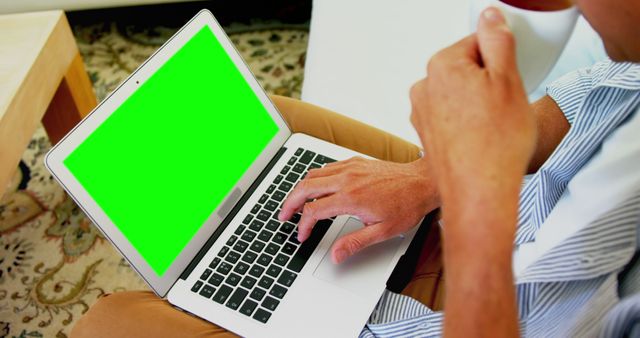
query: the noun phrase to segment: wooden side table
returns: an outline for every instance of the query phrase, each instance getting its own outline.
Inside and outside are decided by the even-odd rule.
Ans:
[[[0,199],[4,193],[25,149],[41,120],[53,144],[57,143],[62,137],[96,106],[97,102],[68,22],[62,10],[20,14],[0,15]]]

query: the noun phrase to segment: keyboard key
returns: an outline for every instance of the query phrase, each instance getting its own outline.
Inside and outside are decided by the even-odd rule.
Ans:
[[[203,282],[199,280],[197,281],[196,282],[191,289],[192,292],[198,292],[202,286],[203,284]]]
[[[265,289],[269,289],[273,283],[274,281],[275,280],[271,278],[266,276],[263,276],[260,280],[258,284],[261,287]]]
[[[280,299],[282,299],[286,293],[287,291],[287,289],[277,284],[273,286],[274,287],[270,290],[269,294]]]
[[[320,168],[323,166],[319,164],[314,162],[315,163],[311,163],[309,166],[309,170],[314,169]]]
[[[227,299],[233,290],[232,288],[226,285],[222,285],[213,297],[213,300],[218,303],[223,304]]]
[[[286,176],[285,180],[290,182],[293,183],[297,182],[299,180],[300,176],[299,174],[296,174],[292,172]]]
[[[253,318],[263,323],[267,323],[271,315],[270,313],[260,308],[256,312],[253,316],[252,318]]]
[[[269,220],[266,225],[265,228],[272,231],[276,231],[280,225],[281,223],[277,221],[272,219],[273,220]]]
[[[295,228],[296,226],[293,224],[289,222],[284,222],[286,223],[283,223],[280,229],[283,232],[287,234],[291,234],[291,233]]]
[[[257,263],[262,265],[265,266],[269,265],[270,261],[271,263],[272,258],[271,256],[264,254],[263,254],[258,258]]]
[[[287,270],[285,270],[277,281],[279,283],[288,287],[290,287],[296,278],[297,276],[296,274]]]
[[[309,164],[315,156],[316,154],[313,152],[308,150],[304,152],[304,154],[300,157],[299,161],[300,163]]]
[[[234,235],[230,237],[227,242],[226,245],[231,246],[234,244],[237,239],[237,236]]]
[[[274,261],[274,263],[279,265],[282,266],[286,265],[289,259],[288,256],[285,255],[281,253],[277,255]]]
[[[283,191],[286,192],[290,191],[293,186],[293,184],[289,182],[285,181],[279,185],[278,189]]]
[[[262,300],[266,293],[266,291],[259,288],[256,288],[251,292],[250,297],[251,298],[258,301]]]
[[[284,166],[281,171],[280,173],[283,175],[286,175],[289,171],[292,168],[289,166]]]
[[[280,273],[282,270],[283,269],[273,264],[269,266],[270,267],[266,270],[266,274],[274,278],[277,278]]]
[[[266,269],[258,265],[253,265],[250,270],[249,273],[249,275],[259,278],[261,277],[265,270]]]
[[[241,235],[242,233],[246,228],[244,225],[240,225],[236,230],[234,233],[236,235]]]
[[[269,310],[274,311],[277,307],[279,305],[279,301],[278,300],[271,297],[267,296],[263,302],[262,302],[261,306]]]
[[[257,257],[257,254],[251,251],[248,251],[243,255],[242,260],[243,261],[250,264],[254,262]]]
[[[285,243],[282,249],[282,252],[288,254],[288,255],[292,255],[295,251],[297,247],[293,244],[288,242],[286,243]]]
[[[299,222],[301,218],[301,214],[299,213],[297,213],[293,215],[289,221],[290,222],[295,224],[299,224],[297,223]]]
[[[271,238],[273,234],[273,233],[267,230],[262,230],[258,236],[258,240],[259,239],[265,242],[268,242]]]
[[[263,210],[259,212],[259,214],[255,217],[258,219],[266,222],[270,218],[272,214],[269,212],[265,210]]]
[[[277,245],[273,243],[269,243],[266,248],[265,251],[265,252],[269,254],[274,255],[279,251],[280,247]],[[295,248],[294,249],[295,251]]]
[[[306,168],[306,166],[302,164],[298,163],[292,169],[292,171],[300,174],[304,172]]]
[[[241,284],[241,286],[246,287],[244,288],[251,289],[256,283],[257,281],[258,280],[249,276],[245,276],[242,281]]]
[[[304,150],[302,148],[298,148],[295,152],[295,156],[300,156],[303,152]]]
[[[251,316],[251,315],[257,306],[258,305],[257,303],[253,301],[248,299],[249,300],[246,300],[242,307],[241,307],[239,311],[243,314],[248,315],[246,316]]]
[[[215,269],[220,262],[221,260],[221,259],[217,257],[213,259],[213,260],[209,265],[209,266],[211,269]]]
[[[235,264],[238,260],[240,258],[240,254],[234,251],[229,252],[229,253],[225,259],[225,261],[227,261],[231,263],[231,264]]]
[[[296,272],[300,272],[315,249],[325,234],[328,230],[330,225],[332,224],[332,220],[320,220],[313,229],[311,234],[309,238],[301,245],[299,249],[296,253],[292,258],[287,267],[289,269]]]
[[[272,218],[276,220],[278,220],[278,216],[281,211],[281,209],[277,209],[279,210],[275,211]]]
[[[206,298],[211,298],[211,297],[215,291],[215,290],[216,289],[209,285],[205,285],[199,293],[202,296]]]
[[[277,232],[273,237],[272,241],[276,243],[281,244],[285,242],[288,236],[280,232]]]
[[[289,236],[289,242],[296,244],[300,244],[300,242],[298,240],[298,233],[299,232],[295,231]]]
[[[297,161],[297,157],[293,156],[294,157],[291,157],[287,163],[289,165],[294,165]]]
[[[278,202],[271,200],[269,200],[265,205],[265,209],[269,210],[270,211],[274,211],[278,208],[279,204]]]
[[[264,242],[258,241],[254,241],[251,245],[250,249],[258,253],[260,253],[265,246],[266,245]]]
[[[234,273],[232,273],[226,278],[225,282],[232,286],[235,286],[240,282],[241,278],[240,276]]]
[[[280,183],[282,181],[283,177],[282,175],[278,175],[274,180],[273,183],[276,184]]]
[[[208,279],[212,272],[212,270],[208,269],[206,269],[202,274],[200,277],[201,280],[205,280],[206,281]]]
[[[242,239],[247,242],[252,242],[256,235],[256,232],[255,232],[248,230],[242,235]]]
[[[260,204],[256,204],[251,210],[251,214],[253,214],[257,213],[260,209],[261,208]]]
[[[241,222],[244,224],[249,224],[253,218],[253,215],[249,214],[250,215],[245,216],[244,220]]]
[[[249,245],[247,242],[240,240],[236,243],[236,244],[233,249],[238,252],[242,253],[247,249]]]
[[[208,282],[213,285],[215,286],[219,286],[222,282],[224,280],[224,276],[221,275],[217,273],[214,273],[211,277]]]
[[[239,262],[235,267],[233,271],[241,275],[244,275],[249,269],[249,265],[242,262]]]
[[[234,310],[238,309],[248,294],[248,291],[240,288],[238,288],[229,299],[229,300],[226,305],[226,306]]]
[[[336,162],[336,160],[326,157],[322,155],[318,154],[315,158],[314,161],[320,163],[320,164],[324,164],[329,163]]]
[[[223,247],[219,252],[218,255],[219,257],[223,257],[225,256],[229,249],[229,247],[225,247],[227,246]]]
[[[275,190],[276,186],[275,185],[271,185],[267,188],[266,193],[269,194],[270,194]]]
[[[263,203],[267,200],[269,196],[267,194],[263,194],[259,199],[258,203],[262,204]]]
[[[277,201],[280,202],[285,198],[286,194],[284,192],[280,191],[277,191],[273,193],[272,198]]]
[[[224,262],[222,262],[216,271],[224,275],[228,274],[232,267],[231,265]]]
[[[262,222],[258,220],[254,220],[248,228],[256,232],[260,231],[260,229],[264,226],[264,222]]]

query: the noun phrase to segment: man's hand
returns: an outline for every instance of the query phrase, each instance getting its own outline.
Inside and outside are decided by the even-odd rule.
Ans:
[[[323,168],[311,170],[289,195],[279,215],[281,221],[287,220],[297,211],[302,210],[302,216],[298,224],[299,240],[303,241],[308,238],[315,223],[319,220],[346,214],[357,216],[367,226],[341,238],[334,243],[332,250],[333,261],[339,263],[348,257],[368,246],[382,241],[407,231],[416,225],[430,211],[438,207],[438,198],[428,172],[428,166],[424,159],[404,164],[358,158],[353,158],[348,160],[329,164]]]
[[[504,184],[505,179],[514,179],[519,184],[533,151],[535,143],[534,118],[516,67],[514,38],[504,23],[497,23],[486,19],[480,21],[479,33],[468,37],[435,55],[428,64],[428,76],[413,86],[411,91],[412,111],[411,120],[419,135],[438,181],[443,198],[458,192],[467,194],[482,191],[486,188]]]
[[[437,188],[441,197],[444,222],[443,240],[447,295],[445,302],[445,336],[464,337],[469,336],[518,337],[517,311],[511,261],[518,209],[518,198],[521,182],[535,146],[535,123],[516,65],[514,39],[497,9],[492,8],[483,12],[477,32],[435,55],[428,65],[428,77],[414,85],[411,91],[412,121],[419,134],[437,182]]]

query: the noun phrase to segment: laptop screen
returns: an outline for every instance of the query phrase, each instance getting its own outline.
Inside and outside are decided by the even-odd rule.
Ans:
[[[198,32],[145,82],[62,162],[109,218],[153,269],[158,276],[162,276],[201,227],[280,129],[276,124],[215,37],[209,27],[205,26]]]

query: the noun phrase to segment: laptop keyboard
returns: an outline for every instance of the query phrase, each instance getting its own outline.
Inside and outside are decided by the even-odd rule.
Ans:
[[[199,279],[190,290],[263,323],[267,322],[282,300],[309,258],[332,223],[333,219],[322,220],[317,223],[308,239],[302,245],[297,239],[297,224],[300,219],[300,214],[296,214],[288,222],[281,222],[277,219],[281,205],[289,191],[304,177],[309,169],[318,168],[335,160],[299,147],[271,184],[262,195],[224,246],[201,274]]]

